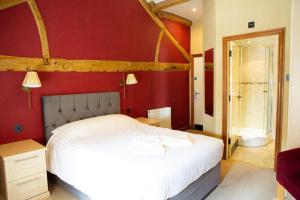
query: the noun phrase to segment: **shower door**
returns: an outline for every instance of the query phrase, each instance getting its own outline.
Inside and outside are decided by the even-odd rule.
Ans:
[[[265,118],[266,108],[266,101],[265,95],[268,91],[266,87],[267,83],[266,76],[266,69],[265,48],[258,46],[251,46],[247,47],[242,47],[242,60],[241,64],[240,91],[242,99],[240,102],[241,106],[240,113],[241,111],[240,128],[240,135],[246,138],[251,138],[263,134],[264,125],[266,120]]]
[[[247,46],[237,46],[231,48],[232,54],[230,61],[230,84],[231,98],[230,135],[231,143],[235,142],[237,137],[241,136],[244,138],[254,138],[265,135],[272,130],[272,99],[270,95],[272,94],[272,84],[273,68],[272,49],[259,45],[249,45]]]
[[[231,132],[230,137],[231,142],[229,142],[233,145],[236,142],[237,138],[240,134],[240,130],[241,114],[241,101],[242,99],[240,79],[241,77],[241,53],[242,51],[240,47],[232,47],[231,52],[230,66],[231,65],[230,71],[230,75],[231,85],[230,83],[231,102],[230,107],[231,105],[231,118],[230,123],[231,121],[230,129],[231,127],[230,134]]]
[[[233,46],[231,43],[230,50],[231,54],[230,52],[229,66],[230,64],[229,73],[229,89],[230,93],[229,100],[229,108],[230,112],[229,117],[230,118],[229,123],[229,141],[228,146],[229,144],[228,152],[228,156],[231,157],[237,146],[237,141],[240,134],[240,130],[241,112],[241,103],[240,103],[242,99],[241,92],[240,77],[241,79],[241,66],[240,68],[241,62],[241,48],[237,46]]]

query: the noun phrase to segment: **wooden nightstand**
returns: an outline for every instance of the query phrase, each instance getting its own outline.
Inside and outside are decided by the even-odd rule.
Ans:
[[[139,117],[135,119],[142,123],[150,125],[159,127],[160,125],[160,121],[156,119],[152,119],[143,117]]]
[[[48,188],[46,165],[45,154],[46,148],[40,144],[32,140],[25,140],[23,141],[0,145],[0,199],[7,200],[23,200],[27,199],[32,200],[48,198],[50,195]]]

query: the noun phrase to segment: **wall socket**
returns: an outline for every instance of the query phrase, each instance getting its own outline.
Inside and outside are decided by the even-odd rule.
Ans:
[[[23,126],[20,124],[16,124],[15,127],[15,132],[16,134],[20,134],[23,130]]]
[[[286,74],[286,80],[287,82],[290,81],[290,74]]]
[[[248,28],[255,28],[255,21],[251,21],[249,22],[248,23]]]

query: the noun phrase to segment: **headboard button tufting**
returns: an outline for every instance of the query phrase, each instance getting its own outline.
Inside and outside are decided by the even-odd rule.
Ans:
[[[119,92],[99,92],[101,93],[77,94],[71,94],[56,96],[43,96],[43,101],[44,127],[47,141],[53,135],[52,130],[67,123],[88,118],[93,117],[109,114],[120,113],[120,96]]]

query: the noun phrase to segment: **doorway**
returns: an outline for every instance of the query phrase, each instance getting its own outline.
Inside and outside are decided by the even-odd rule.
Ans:
[[[197,55],[192,55],[191,78],[191,122],[192,128],[199,131],[203,131],[203,125],[204,105],[204,59],[202,55],[203,54],[195,54]]]
[[[284,71],[283,67],[284,57],[284,29],[278,29],[261,32],[223,38],[223,57],[224,61],[223,84],[223,136],[226,158],[231,158],[255,164],[264,167],[273,167],[276,162],[276,155],[280,150],[281,140],[281,136],[283,96],[283,85]]]

